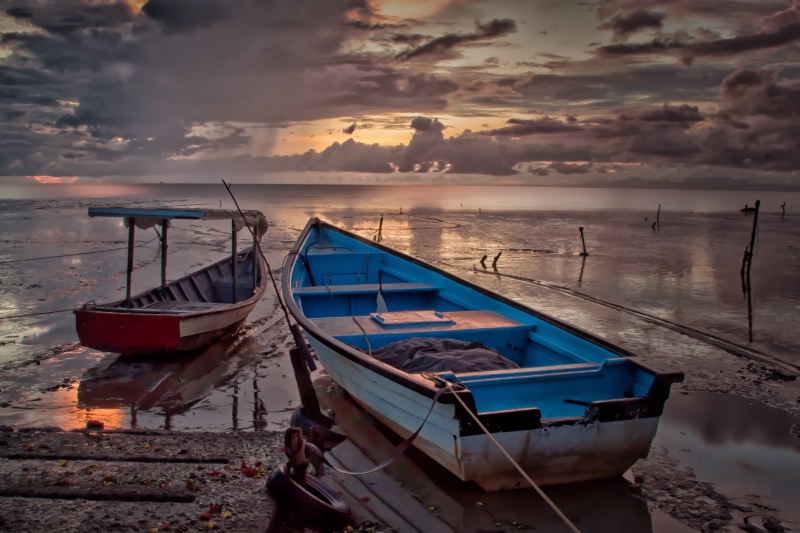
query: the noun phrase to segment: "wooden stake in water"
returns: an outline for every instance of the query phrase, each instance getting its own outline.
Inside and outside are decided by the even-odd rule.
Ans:
[[[492,267],[496,270],[497,270],[497,262],[499,259],[502,253],[502,251],[500,251],[494,258],[492,263]]]
[[[656,221],[653,223],[652,228],[653,230],[660,229],[660,209],[661,205],[659,204],[658,208]]]
[[[483,268],[486,268],[486,266],[485,262],[488,257],[488,255],[483,255],[483,256],[480,260],[480,262]]]
[[[584,234],[584,229],[583,227],[579,227],[583,248],[583,252],[580,255],[585,257],[589,255],[586,249]]]
[[[382,226],[384,218],[382,214],[379,223],[379,227],[377,235],[377,242],[382,242]]]
[[[751,233],[747,262],[746,275],[746,291],[748,311],[748,319],[749,341],[753,342],[753,313],[752,302],[751,279],[750,274],[754,252],[755,240],[757,233],[757,224],[760,205],[760,200],[756,200],[755,207],[753,226]]]
[[[751,233],[751,237],[749,246],[749,250],[747,268],[747,272],[748,284],[749,286],[750,272],[752,263],[752,259],[754,254],[754,248],[755,240],[757,232],[757,227],[760,204],[760,200],[756,200],[753,225]]]

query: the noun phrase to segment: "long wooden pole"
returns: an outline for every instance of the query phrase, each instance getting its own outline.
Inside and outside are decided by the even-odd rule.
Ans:
[[[306,413],[312,420],[324,425],[323,419],[316,394],[313,390],[313,385],[309,386],[311,372],[316,370],[316,365],[303,336],[299,325],[291,322],[288,310],[282,298],[269,264],[259,244],[258,251],[266,266],[269,277],[273,285],[278,302],[283,312],[298,350],[296,352],[290,351],[290,360],[294,354],[293,367],[298,364],[301,360],[305,362],[307,368],[298,371],[296,378],[301,396],[308,404],[303,404]],[[222,179],[223,184],[233,200],[236,207],[243,219],[245,218],[240,207],[228,184]],[[245,226],[251,233],[256,234],[251,228]]]
[[[256,252],[257,252],[258,240],[254,231],[252,235],[253,241],[252,250],[253,272],[253,289],[255,290],[257,284],[258,268],[258,264],[259,258]]]
[[[234,220],[231,221],[232,237],[232,272],[233,276],[232,287],[232,303],[236,303],[237,299],[237,250],[238,246],[236,225]]]
[[[127,267],[126,272],[126,308],[131,308],[131,287],[133,264],[134,248],[135,218],[129,218],[128,245]]]

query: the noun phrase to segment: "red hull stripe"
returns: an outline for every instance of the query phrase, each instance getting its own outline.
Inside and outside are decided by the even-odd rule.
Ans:
[[[176,351],[180,348],[180,325],[181,317],[165,315],[136,315],[132,314],[76,311],[76,328],[82,345],[104,351],[120,353],[154,353]]]

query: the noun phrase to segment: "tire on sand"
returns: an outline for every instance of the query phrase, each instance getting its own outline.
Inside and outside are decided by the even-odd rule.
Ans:
[[[286,464],[281,464],[270,473],[267,482],[267,489],[276,501],[282,511],[296,518],[301,518],[304,525],[315,526],[325,530],[334,530],[343,528],[350,520],[350,510],[348,504],[332,489],[320,480],[311,475],[306,475],[302,485],[295,481],[288,473]]]

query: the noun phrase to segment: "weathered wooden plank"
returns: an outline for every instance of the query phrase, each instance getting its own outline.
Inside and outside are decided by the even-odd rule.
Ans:
[[[195,499],[195,495],[188,491],[181,491],[158,489],[150,489],[143,487],[130,488],[122,487],[116,487],[84,489],[58,486],[33,487],[27,486],[6,486],[0,487],[0,497],[63,499],[80,499],[96,501],[160,502],[192,503]]]
[[[228,464],[230,459],[219,457],[212,457],[208,458],[191,456],[171,457],[144,455],[101,454],[62,453],[64,452],[52,453],[29,453],[22,452],[18,453],[11,453],[0,456],[10,460],[62,460],[104,462],[102,461],[119,462],[166,463],[186,463],[209,464]]]

